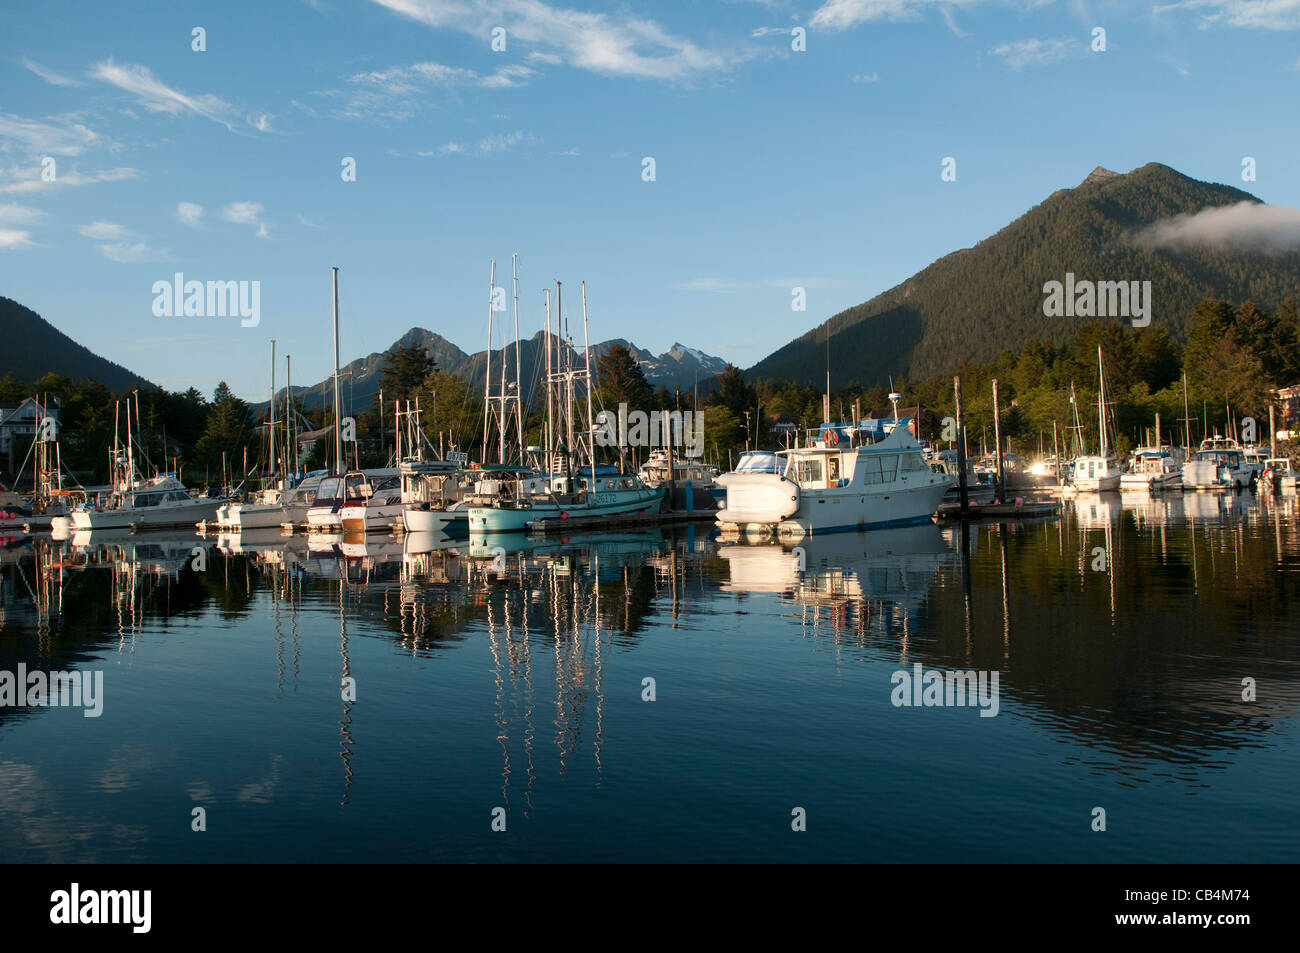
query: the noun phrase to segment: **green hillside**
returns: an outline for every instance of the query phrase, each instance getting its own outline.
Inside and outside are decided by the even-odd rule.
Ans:
[[[11,299],[0,295],[0,378],[8,374],[18,381],[29,385],[50,372],[75,380],[92,379],[117,393],[139,386],[152,386],[142,378],[117,364],[96,355],[64,334],[35,312]]]
[[[1074,189],[1062,189],[977,246],[948,254],[896,287],[830,318],[832,379],[839,382],[857,381],[868,387],[887,383],[890,376],[920,379],[954,369],[968,362],[987,362],[1034,339],[1057,346],[1071,343],[1088,319],[1043,316],[1043,283],[1074,273],[1077,279],[1152,281],[1152,327],[1164,327],[1175,341],[1185,340],[1187,318],[1204,299],[1247,301],[1269,309],[1297,296],[1300,254],[1270,255],[1255,252],[1173,251],[1143,247],[1130,239],[1143,226],[1177,215],[1259,199],[1233,187],[1196,181],[1164,165],[1151,163],[1122,176],[1098,169]],[[824,323],[776,351],[747,371],[747,376],[824,383],[826,368],[826,327]]]

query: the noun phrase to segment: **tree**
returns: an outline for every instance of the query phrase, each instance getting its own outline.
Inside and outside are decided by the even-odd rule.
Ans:
[[[739,369],[728,363],[722,372],[717,375],[718,385],[715,402],[727,408],[737,419],[741,419],[746,411],[755,411],[757,402],[757,394],[755,388],[747,383]]]
[[[416,343],[405,345],[399,344],[389,351],[379,377],[380,386],[388,400],[404,400],[412,398],[416,389],[422,385],[430,373],[436,369],[437,364],[422,346]]]
[[[622,344],[615,344],[599,359],[597,367],[597,385],[605,407],[612,410],[622,403],[626,403],[629,409],[649,410],[654,391],[646,380],[639,363],[628,347]]]
[[[235,460],[236,453],[243,450],[251,433],[251,421],[247,404],[233,394],[226,382],[222,381],[214,391],[211,410],[202,435],[196,444],[195,453],[198,462],[207,466],[212,472],[219,472],[224,452],[233,471],[243,463]]]

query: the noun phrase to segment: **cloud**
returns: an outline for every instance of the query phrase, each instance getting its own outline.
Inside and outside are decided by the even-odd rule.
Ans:
[[[19,225],[33,224],[46,215],[43,211],[33,208],[10,203],[0,205],[0,224]]]
[[[305,227],[315,229],[324,229],[325,225],[312,221],[300,213],[296,216],[298,223]]]
[[[1225,25],[1229,27],[1279,31],[1300,29],[1300,0],[1184,0],[1180,2],[1154,6],[1153,15],[1183,10],[1194,11],[1206,11],[1200,15],[1201,26]]]
[[[75,156],[89,148],[107,144],[106,140],[83,124],[64,117],[51,117],[51,121],[32,120],[10,114],[0,114],[0,142],[8,141],[19,146],[29,155]]]
[[[144,242],[123,242],[99,245],[98,249],[106,259],[120,263],[139,263],[153,261],[166,257],[166,253],[153,248]]]
[[[126,228],[119,224],[108,222],[98,221],[87,225],[80,225],[77,229],[82,236],[99,241],[120,241],[128,237],[128,232]]]
[[[111,58],[94,66],[92,74],[95,78],[132,94],[146,110],[174,115],[189,114],[199,116],[221,124],[233,132],[237,109],[213,94],[189,95],[167,85],[155,77],[147,67],[135,64],[116,64]]]
[[[13,193],[30,192],[59,186],[70,187],[107,182],[113,182],[136,178],[139,173],[139,169],[124,167],[88,173],[82,173],[74,169],[66,171],[58,171],[55,178],[49,182],[42,178],[42,167],[38,165],[30,168],[10,168],[5,175],[16,180],[0,186],[0,193]]]
[[[338,114],[351,118],[378,118],[391,121],[406,120],[416,115],[424,105],[430,91],[441,88],[472,87],[499,89],[524,86],[537,72],[521,64],[508,64],[485,76],[473,70],[427,61],[405,66],[396,66],[381,70],[358,73],[348,78],[349,87],[346,91],[332,90],[324,94],[344,99]]]
[[[511,133],[491,135],[480,141],[477,146],[480,153],[488,153],[504,151],[522,142],[532,142],[532,137],[527,135],[521,130],[517,130]]]
[[[257,226],[256,237],[263,238],[268,237],[267,225],[262,217],[265,210],[263,205],[257,202],[249,201],[242,201],[229,204],[221,210],[220,217],[225,220],[236,224],[251,225]]]
[[[75,87],[84,85],[83,83],[47,69],[24,57],[21,61],[26,68],[50,85],[65,87]]]
[[[1280,253],[1300,250],[1300,209],[1243,201],[1234,205],[1210,208],[1196,213],[1184,214],[1155,223],[1135,233],[1132,240],[1138,244],[1153,248],[1176,250],[1199,247],[1210,247],[1233,250]]]
[[[601,75],[672,81],[689,81],[713,73],[723,72],[757,54],[751,50],[719,51],[706,49],[686,39],[670,34],[654,21],[629,14],[614,15],[548,5],[540,0],[371,0],[385,8],[433,28],[454,30],[480,39],[489,36],[493,26],[506,25],[508,42],[521,44],[542,55]]]
[[[989,51],[994,55],[1002,57],[1011,69],[1018,71],[1027,66],[1040,66],[1061,60],[1068,56],[1074,47],[1074,41],[1067,38],[1047,39],[1030,38],[1031,39],[1002,44]]]
[[[33,245],[29,238],[30,233],[24,230],[0,228],[0,251],[8,251]]]
[[[203,207],[197,204],[188,202],[180,202],[177,206],[177,217],[185,224],[191,226],[198,226],[201,222],[204,210]]]
[[[271,132],[274,116],[264,113],[250,113],[247,118],[249,124],[260,132]]]
[[[879,82],[879,78],[878,73],[873,71],[871,74],[859,74],[855,75],[851,78],[853,83],[875,83]]]

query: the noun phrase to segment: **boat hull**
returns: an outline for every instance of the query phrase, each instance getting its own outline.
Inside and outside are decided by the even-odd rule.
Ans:
[[[440,533],[448,535],[463,535],[469,532],[468,514],[466,510],[421,509],[408,506],[402,510],[402,521],[404,529],[409,533]]]
[[[613,493],[598,493],[595,502],[563,505],[546,500],[520,506],[480,507],[467,507],[470,534],[518,532],[528,529],[528,524],[537,520],[555,520],[627,515],[659,511],[666,491],[662,488],[643,488]],[[603,502],[600,497],[614,497]]]
[[[851,488],[801,493],[797,508],[792,514],[776,519],[736,521],[727,519],[728,510],[719,511],[718,521],[724,530],[752,535],[775,535],[792,538],[828,533],[875,530],[916,525],[931,521],[948,489],[947,482],[937,481],[910,487],[891,485],[888,492],[866,493]]]
[[[87,531],[107,529],[139,529],[177,527],[193,527],[197,522],[213,520],[223,500],[197,500],[173,505],[98,511],[94,510],[79,510],[73,514],[73,526],[76,531]]]

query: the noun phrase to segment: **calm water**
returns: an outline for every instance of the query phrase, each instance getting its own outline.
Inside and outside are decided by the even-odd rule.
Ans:
[[[840,861],[1295,861],[1300,842],[1294,789],[1300,780],[1300,628],[1289,613],[1300,592],[1300,508],[1246,496],[1137,503],[1114,495],[1080,499],[1061,520],[969,530],[940,526],[819,538],[795,552],[775,546],[721,546],[707,525],[652,532],[437,547],[420,538],[335,544],[325,540],[137,536],[22,542],[0,551],[0,667],[103,672],[103,715],[91,719],[75,708],[0,708],[0,857],[7,861],[835,860]],[[893,673],[923,669],[999,673],[997,717],[973,707],[895,707]],[[206,808],[206,832],[191,831],[193,808]],[[805,809],[807,831],[791,831],[793,809]],[[1255,679],[1257,700],[1242,701],[1242,679]],[[1106,831],[1092,831],[1094,807],[1106,810]],[[506,832],[491,830],[496,807],[505,808]],[[355,679],[355,701],[342,698],[343,678]],[[643,679],[654,678],[654,701],[643,701]]]

